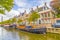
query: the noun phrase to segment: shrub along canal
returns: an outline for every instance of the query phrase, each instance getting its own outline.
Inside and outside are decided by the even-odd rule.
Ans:
[[[37,34],[26,32],[21,31],[16,29],[8,28],[0,27],[0,40],[60,40],[60,34],[49,33],[45,34]]]

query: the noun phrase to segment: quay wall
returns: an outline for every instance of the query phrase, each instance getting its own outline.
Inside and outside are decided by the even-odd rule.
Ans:
[[[54,33],[56,33],[60,34],[60,28],[47,28],[47,32]]]

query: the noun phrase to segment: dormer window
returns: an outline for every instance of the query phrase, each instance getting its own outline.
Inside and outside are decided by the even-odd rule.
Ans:
[[[49,9],[46,3],[45,3],[43,7],[43,10],[45,10]]]

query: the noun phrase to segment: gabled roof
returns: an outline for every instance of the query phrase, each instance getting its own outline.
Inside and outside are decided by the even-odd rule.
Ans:
[[[45,2],[44,5],[39,6],[31,8],[31,11],[29,12],[35,11],[40,12],[41,11],[50,9]]]

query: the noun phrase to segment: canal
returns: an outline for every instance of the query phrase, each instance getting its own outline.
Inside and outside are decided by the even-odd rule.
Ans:
[[[25,32],[18,30],[10,28],[8,28],[0,27],[0,40],[60,40],[60,34],[46,33],[48,34],[37,34]]]

